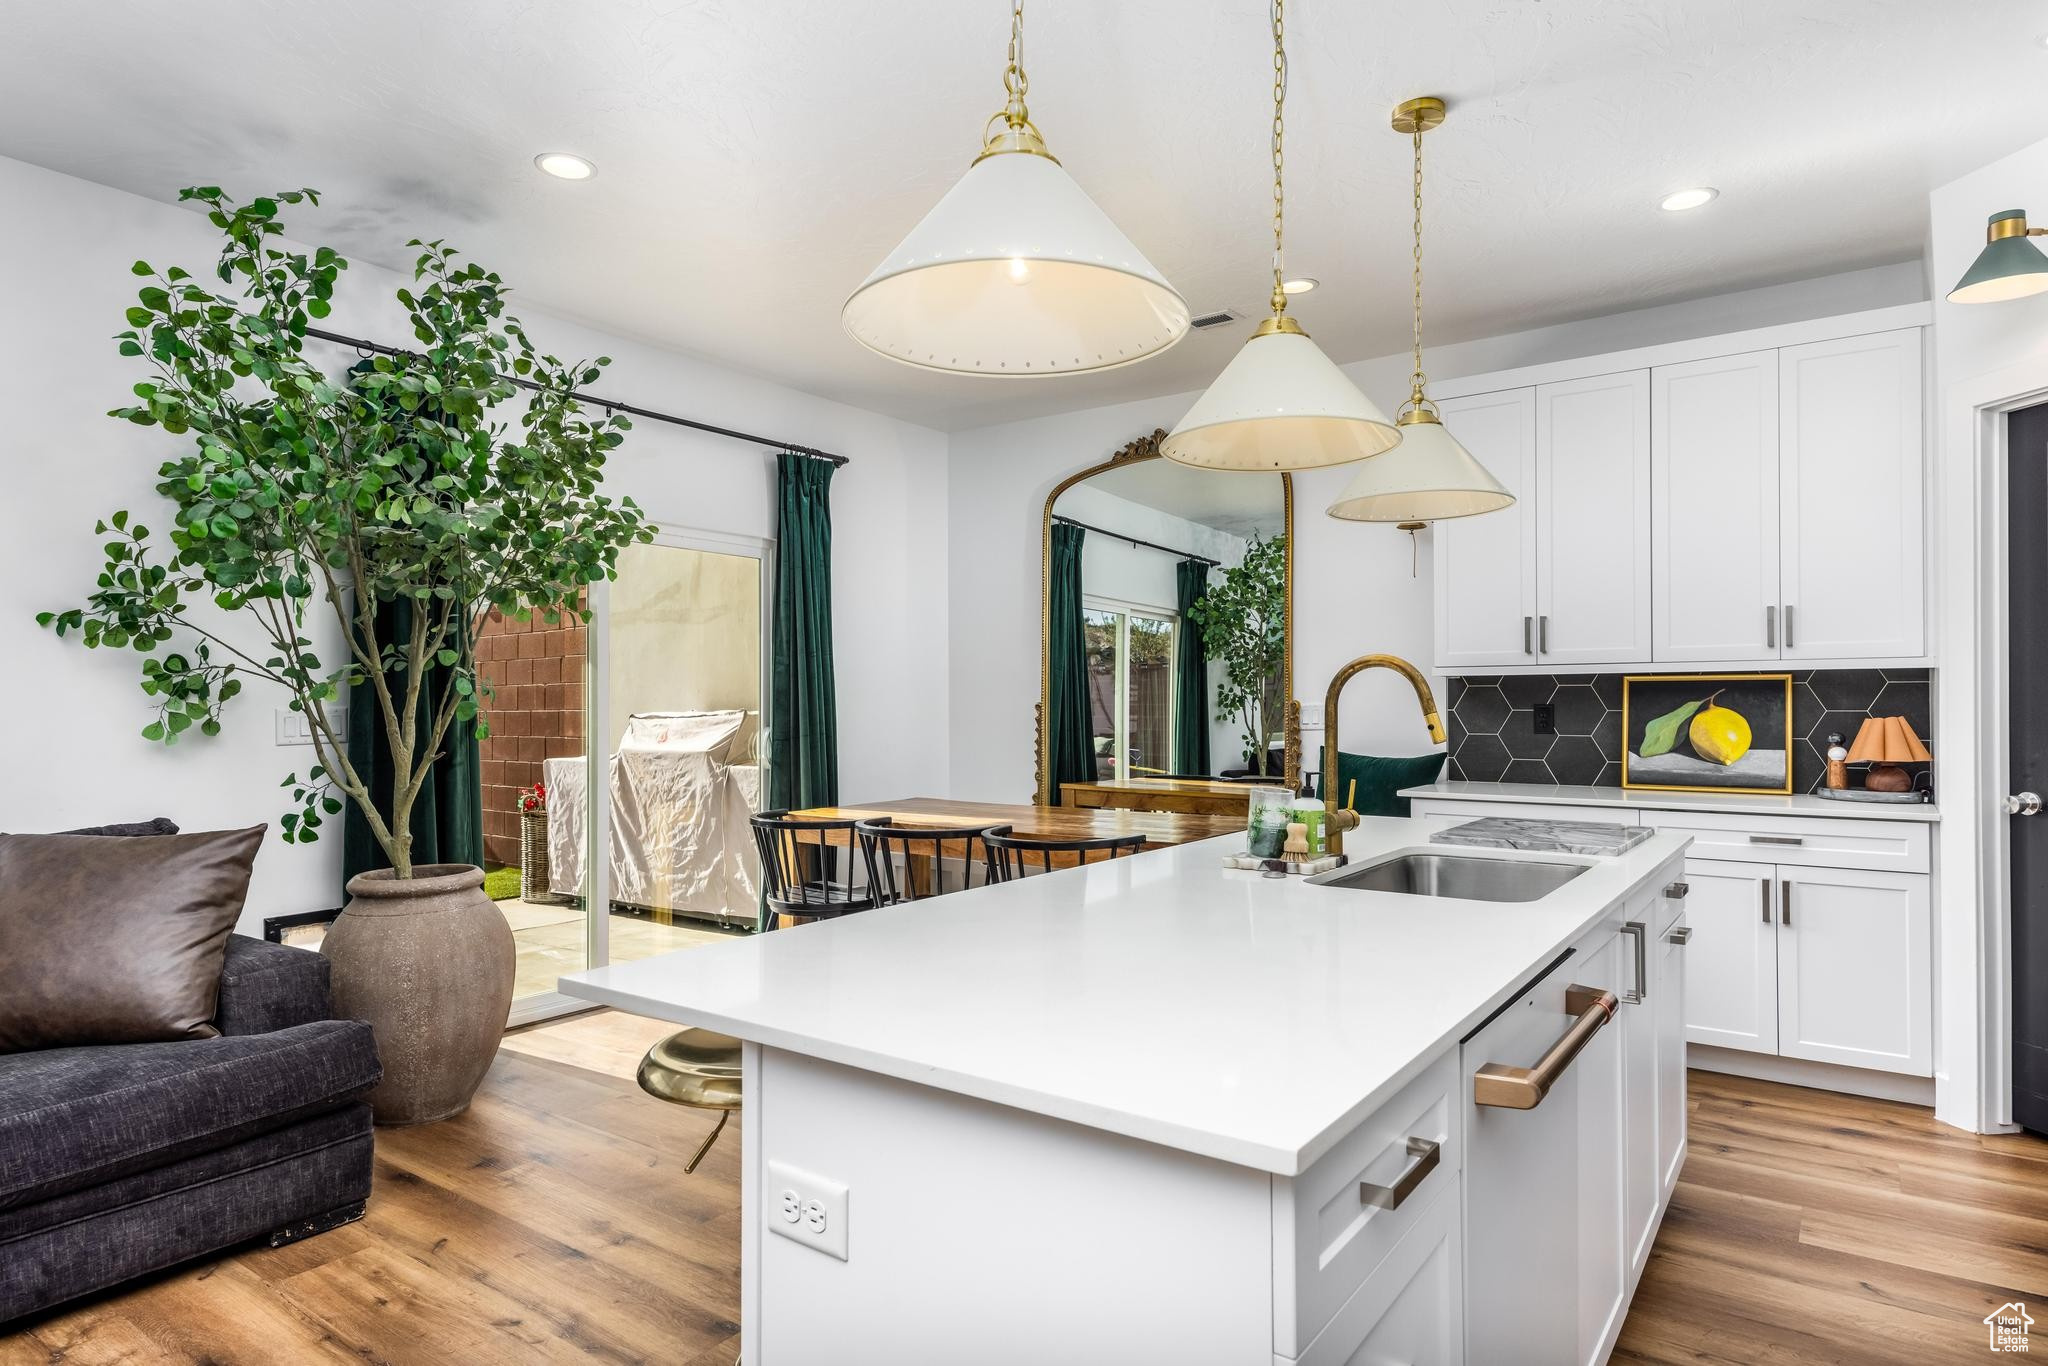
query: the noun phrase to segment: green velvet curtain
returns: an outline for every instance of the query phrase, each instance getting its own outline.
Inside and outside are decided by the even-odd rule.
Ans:
[[[411,815],[413,864],[446,863],[484,865],[479,746],[472,726],[458,721],[451,724],[428,780],[416,800]],[[350,762],[368,783],[379,808],[388,821],[394,765],[374,687],[366,681],[353,686],[348,703],[347,749]],[[343,884],[358,873],[391,866],[360,810],[351,802],[345,806]],[[413,606],[407,601],[383,604],[376,618],[380,644],[404,639],[410,634]],[[441,693],[448,671],[437,665],[431,668],[418,710],[420,732],[427,732],[433,698]],[[391,675],[393,692],[403,688],[403,675]]]
[[[1210,773],[1210,691],[1207,686],[1208,668],[1203,630],[1191,617],[1191,610],[1208,594],[1208,563],[1189,558],[1177,564],[1177,580],[1179,623],[1176,638],[1175,727],[1173,769],[1177,774],[1194,775]]]
[[[1096,779],[1083,596],[1082,554],[1085,532],[1081,527],[1057,521],[1053,526],[1049,586],[1048,661],[1050,712],[1046,719],[1053,803],[1060,801],[1060,784],[1070,782],[1092,782]]]
[[[836,704],[832,620],[830,483],[836,467],[829,461],[785,451],[777,455],[778,507],[769,713],[768,806],[776,810],[832,805],[838,802]]]

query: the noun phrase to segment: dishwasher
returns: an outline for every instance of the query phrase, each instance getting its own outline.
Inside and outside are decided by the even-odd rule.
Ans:
[[[1617,1241],[1621,1216],[1617,1175],[1622,1160],[1613,1124],[1600,1118],[1615,1111],[1622,1093],[1620,1031],[1608,1027],[1619,1013],[1620,954],[1612,935],[1594,932],[1532,979],[1460,1044],[1466,1145],[1466,1302],[1480,1309],[1468,1318],[1467,1360],[1474,1363],[1518,1362],[1533,1366],[1566,1366],[1586,1360],[1587,1344],[1600,1341],[1606,1283],[1619,1268],[1586,1265],[1581,1254]]]

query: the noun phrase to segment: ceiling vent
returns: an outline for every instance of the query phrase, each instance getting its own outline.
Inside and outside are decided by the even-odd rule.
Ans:
[[[1194,330],[1208,330],[1224,326],[1242,319],[1240,315],[1231,310],[1225,309],[1193,317],[1190,321],[1190,327]]]

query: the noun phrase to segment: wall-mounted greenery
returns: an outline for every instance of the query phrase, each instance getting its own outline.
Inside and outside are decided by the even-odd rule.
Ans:
[[[295,250],[282,238],[281,206],[319,202],[311,189],[238,203],[213,186],[183,190],[225,237],[213,289],[182,268],[132,267],[145,280],[117,343],[150,372],[113,416],[181,438],[184,450],[158,469],[172,524],[167,547],[125,509],[100,524],[106,563],[85,606],[38,616],[61,635],[141,653],[141,684],[159,708],[144,737],[168,744],[193,727],[210,736],[246,677],[277,684],[309,722],[317,765],[286,778],[295,809],[282,818],[287,841],[310,841],[345,799],[357,804],[400,878],[412,876],[410,812],[453,725],[485,729],[471,649],[484,614],[575,611],[583,585],[614,574],[618,549],[653,532],[633,502],[599,493],[602,464],[629,425],[623,415],[589,415],[569,396],[610,362],[565,363],[536,349],[506,306],[503,280],[440,242],[419,242],[413,287],[397,290],[418,351],[376,358],[353,375],[328,373],[306,355],[308,326],[327,315],[346,261],[330,248]],[[388,803],[380,808],[322,705],[363,681],[371,684],[395,768]],[[340,658],[324,660],[308,634],[308,615],[331,612],[346,643]],[[379,607],[400,601],[413,607],[403,639],[379,638]],[[262,646],[215,614],[187,610],[198,597],[253,626]],[[514,378],[535,386],[514,420],[500,407],[521,393]]]

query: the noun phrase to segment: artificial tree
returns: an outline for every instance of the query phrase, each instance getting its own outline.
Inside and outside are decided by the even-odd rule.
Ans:
[[[1269,712],[1279,702],[1277,685],[1282,675],[1286,646],[1287,550],[1285,534],[1268,538],[1254,531],[1241,563],[1224,570],[1220,580],[1188,612],[1202,630],[1206,658],[1225,663],[1224,677],[1216,690],[1216,720],[1236,720],[1242,725],[1247,763],[1255,772],[1265,773],[1272,727]]]
[[[418,242],[412,287],[396,290],[417,348],[330,374],[306,354],[309,327],[326,316],[346,261],[332,249],[294,250],[282,236],[281,206],[319,202],[311,189],[237,203],[215,186],[182,190],[224,235],[215,290],[181,268],[132,267],[145,280],[117,344],[151,371],[113,416],[185,439],[185,451],[160,466],[158,489],[173,509],[167,550],[125,509],[100,523],[106,563],[84,607],[40,614],[37,620],[92,647],[130,648],[141,654],[141,685],[158,709],[143,736],[170,745],[190,730],[218,734],[223,709],[250,676],[279,686],[308,721],[317,764],[284,780],[294,806],[281,820],[286,841],[311,842],[345,799],[357,805],[398,879],[413,877],[411,812],[454,725],[487,733],[473,643],[487,613],[581,612],[584,585],[615,574],[618,550],[653,533],[633,501],[599,492],[604,459],[630,425],[622,414],[585,412],[572,391],[597,379],[608,358],[570,364],[537,350],[506,307],[503,281],[440,241]],[[358,683],[368,683],[392,758],[391,791],[381,808],[324,706]],[[340,652],[324,659],[308,618],[326,612],[339,628]],[[409,628],[380,634],[380,607],[409,604]],[[530,390],[514,423],[499,414],[524,386]]]

